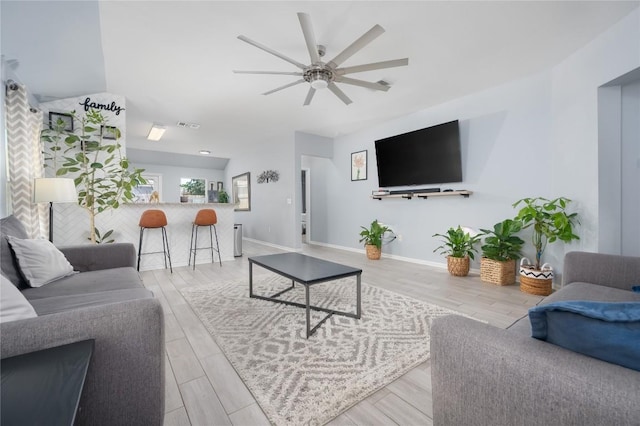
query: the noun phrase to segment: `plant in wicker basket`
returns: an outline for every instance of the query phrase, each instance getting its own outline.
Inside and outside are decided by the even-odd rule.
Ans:
[[[381,250],[383,237],[386,232],[391,230],[389,227],[382,225],[375,219],[368,228],[361,226],[362,230],[360,233],[361,238],[359,242],[364,242],[367,256],[370,260],[378,260],[381,256]]]
[[[524,198],[513,204],[514,208],[522,205],[515,219],[522,221],[524,228],[533,227],[532,242],[536,252],[534,265],[523,265],[523,263],[531,263],[526,258],[521,262],[520,273],[521,290],[528,293],[539,295],[547,295],[551,293],[553,273],[551,267],[541,263],[542,256],[547,244],[560,240],[566,243],[580,238],[574,232],[574,228],[579,222],[576,213],[567,213],[566,209],[571,200],[563,197],[550,200],[540,197],[535,198]]]
[[[513,234],[518,233],[522,228],[522,224],[519,220],[507,219],[503,221],[495,224],[492,230],[481,229],[485,236],[484,243],[481,247],[482,255],[480,273],[482,281],[500,285],[510,285],[515,283],[515,262],[521,255],[521,251],[525,241]]]
[[[474,259],[474,253],[478,251],[474,246],[480,239],[480,235],[471,236],[470,234],[459,226],[456,228],[449,228],[446,234],[434,234],[433,237],[441,237],[443,244],[432,251],[448,256],[447,257],[447,263],[449,274],[456,276],[467,276],[470,268],[470,259]]]

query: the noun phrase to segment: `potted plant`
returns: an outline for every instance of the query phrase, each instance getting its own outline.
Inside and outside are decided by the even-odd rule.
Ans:
[[[518,220],[507,219],[494,225],[493,230],[481,229],[485,237],[484,243],[481,247],[482,256],[481,261],[480,272],[481,280],[487,282],[499,285],[510,285],[515,283],[515,276],[516,260],[522,256],[521,251],[525,241],[513,234],[518,233],[522,228],[522,223]]]
[[[229,197],[228,193],[224,190],[220,190],[218,193],[218,202],[221,203],[228,203],[229,201]]]
[[[381,256],[382,239],[385,233],[390,230],[387,226],[382,225],[375,219],[368,228],[361,226],[362,230],[360,233],[361,238],[359,242],[364,242],[367,258],[373,260],[378,260]]]
[[[565,197],[561,197],[550,200],[540,197],[535,198],[523,198],[512,205],[515,207],[522,206],[515,218],[523,223],[523,229],[531,227],[533,229],[532,242],[535,249],[535,264],[532,265],[528,258],[521,259],[520,274],[521,291],[537,295],[550,295],[552,290],[553,269],[547,264],[542,264],[542,255],[548,243],[552,243],[558,240],[565,242],[580,239],[574,232],[574,228],[579,222],[576,213],[567,213],[566,209],[571,200]]]
[[[447,266],[450,274],[456,276],[467,276],[470,268],[470,259],[474,259],[474,252],[478,252],[474,246],[480,239],[480,235],[471,236],[469,232],[464,230],[459,226],[456,228],[449,228],[446,234],[434,234],[433,237],[442,237],[443,244],[432,251],[436,252],[440,250],[440,254],[447,256]]]
[[[72,176],[78,192],[78,203],[89,214],[89,240],[93,243],[114,241],[108,239],[114,230],[107,231],[101,236],[95,225],[95,219],[98,214],[119,207],[121,203],[134,200],[133,188],[146,182],[142,175],[143,169],[132,168],[129,162],[122,152],[121,144],[117,142],[121,135],[120,129],[110,128],[106,119],[99,110],[90,109],[84,117],[79,117],[72,111],[73,120],[81,123],[77,132],[65,130],[66,124],[61,120],[52,124],[52,128],[43,130],[41,134],[47,166],[53,167],[55,176]],[[103,130],[108,128],[115,139],[113,142],[103,136]],[[59,155],[62,163],[59,167]]]

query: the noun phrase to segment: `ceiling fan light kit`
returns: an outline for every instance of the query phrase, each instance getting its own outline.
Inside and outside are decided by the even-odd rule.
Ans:
[[[239,39],[286,61],[298,67],[301,71],[295,72],[265,71],[246,71],[234,70],[234,73],[245,74],[291,75],[303,77],[301,79],[269,91],[262,94],[267,95],[305,82],[311,84],[303,105],[309,105],[316,91],[327,88],[347,105],[353,102],[335,83],[347,84],[385,92],[391,87],[385,82],[370,82],[343,76],[347,74],[404,66],[408,65],[408,58],[399,59],[339,68],[340,65],[371,42],[385,31],[380,25],[375,25],[368,31],[346,48],[330,61],[326,63],[321,60],[326,51],[326,47],[317,43],[309,15],[305,13],[297,13],[311,61],[311,65],[305,65],[243,35],[238,36]]]

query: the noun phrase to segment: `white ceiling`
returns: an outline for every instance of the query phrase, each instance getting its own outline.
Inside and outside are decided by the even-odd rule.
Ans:
[[[296,130],[332,137],[350,132],[546,69],[580,48],[637,7],[639,2],[592,1],[588,2],[482,2],[371,1],[341,2],[315,1],[295,2],[133,1],[73,2],[2,2],[2,51],[7,61],[18,60],[17,75],[42,100],[104,91],[124,95],[127,100],[127,147],[195,155],[201,149],[211,150],[214,156],[228,158],[253,147],[291,139]],[[348,107],[327,90],[317,92],[310,106],[301,106],[308,90],[306,83],[266,96],[260,94],[299,78],[293,76],[233,74],[233,69],[252,70],[297,71],[294,66],[237,39],[240,33],[305,64],[310,62],[296,13],[309,12],[318,42],[327,47],[326,58],[331,58],[377,23],[387,31],[342,65],[346,66],[409,57],[409,66],[355,74],[354,78],[392,83],[387,93],[342,84],[341,88],[354,102]],[[161,142],[146,141],[146,135],[153,122],[169,126]],[[202,124],[198,130],[175,127],[177,120]]]

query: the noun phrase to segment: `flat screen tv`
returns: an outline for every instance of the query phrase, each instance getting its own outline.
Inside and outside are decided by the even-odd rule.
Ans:
[[[460,143],[459,124],[457,120],[450,122],[375,141],[376,156],[379,187],[386,187],[449,183],[462,181],[461,151]]]

